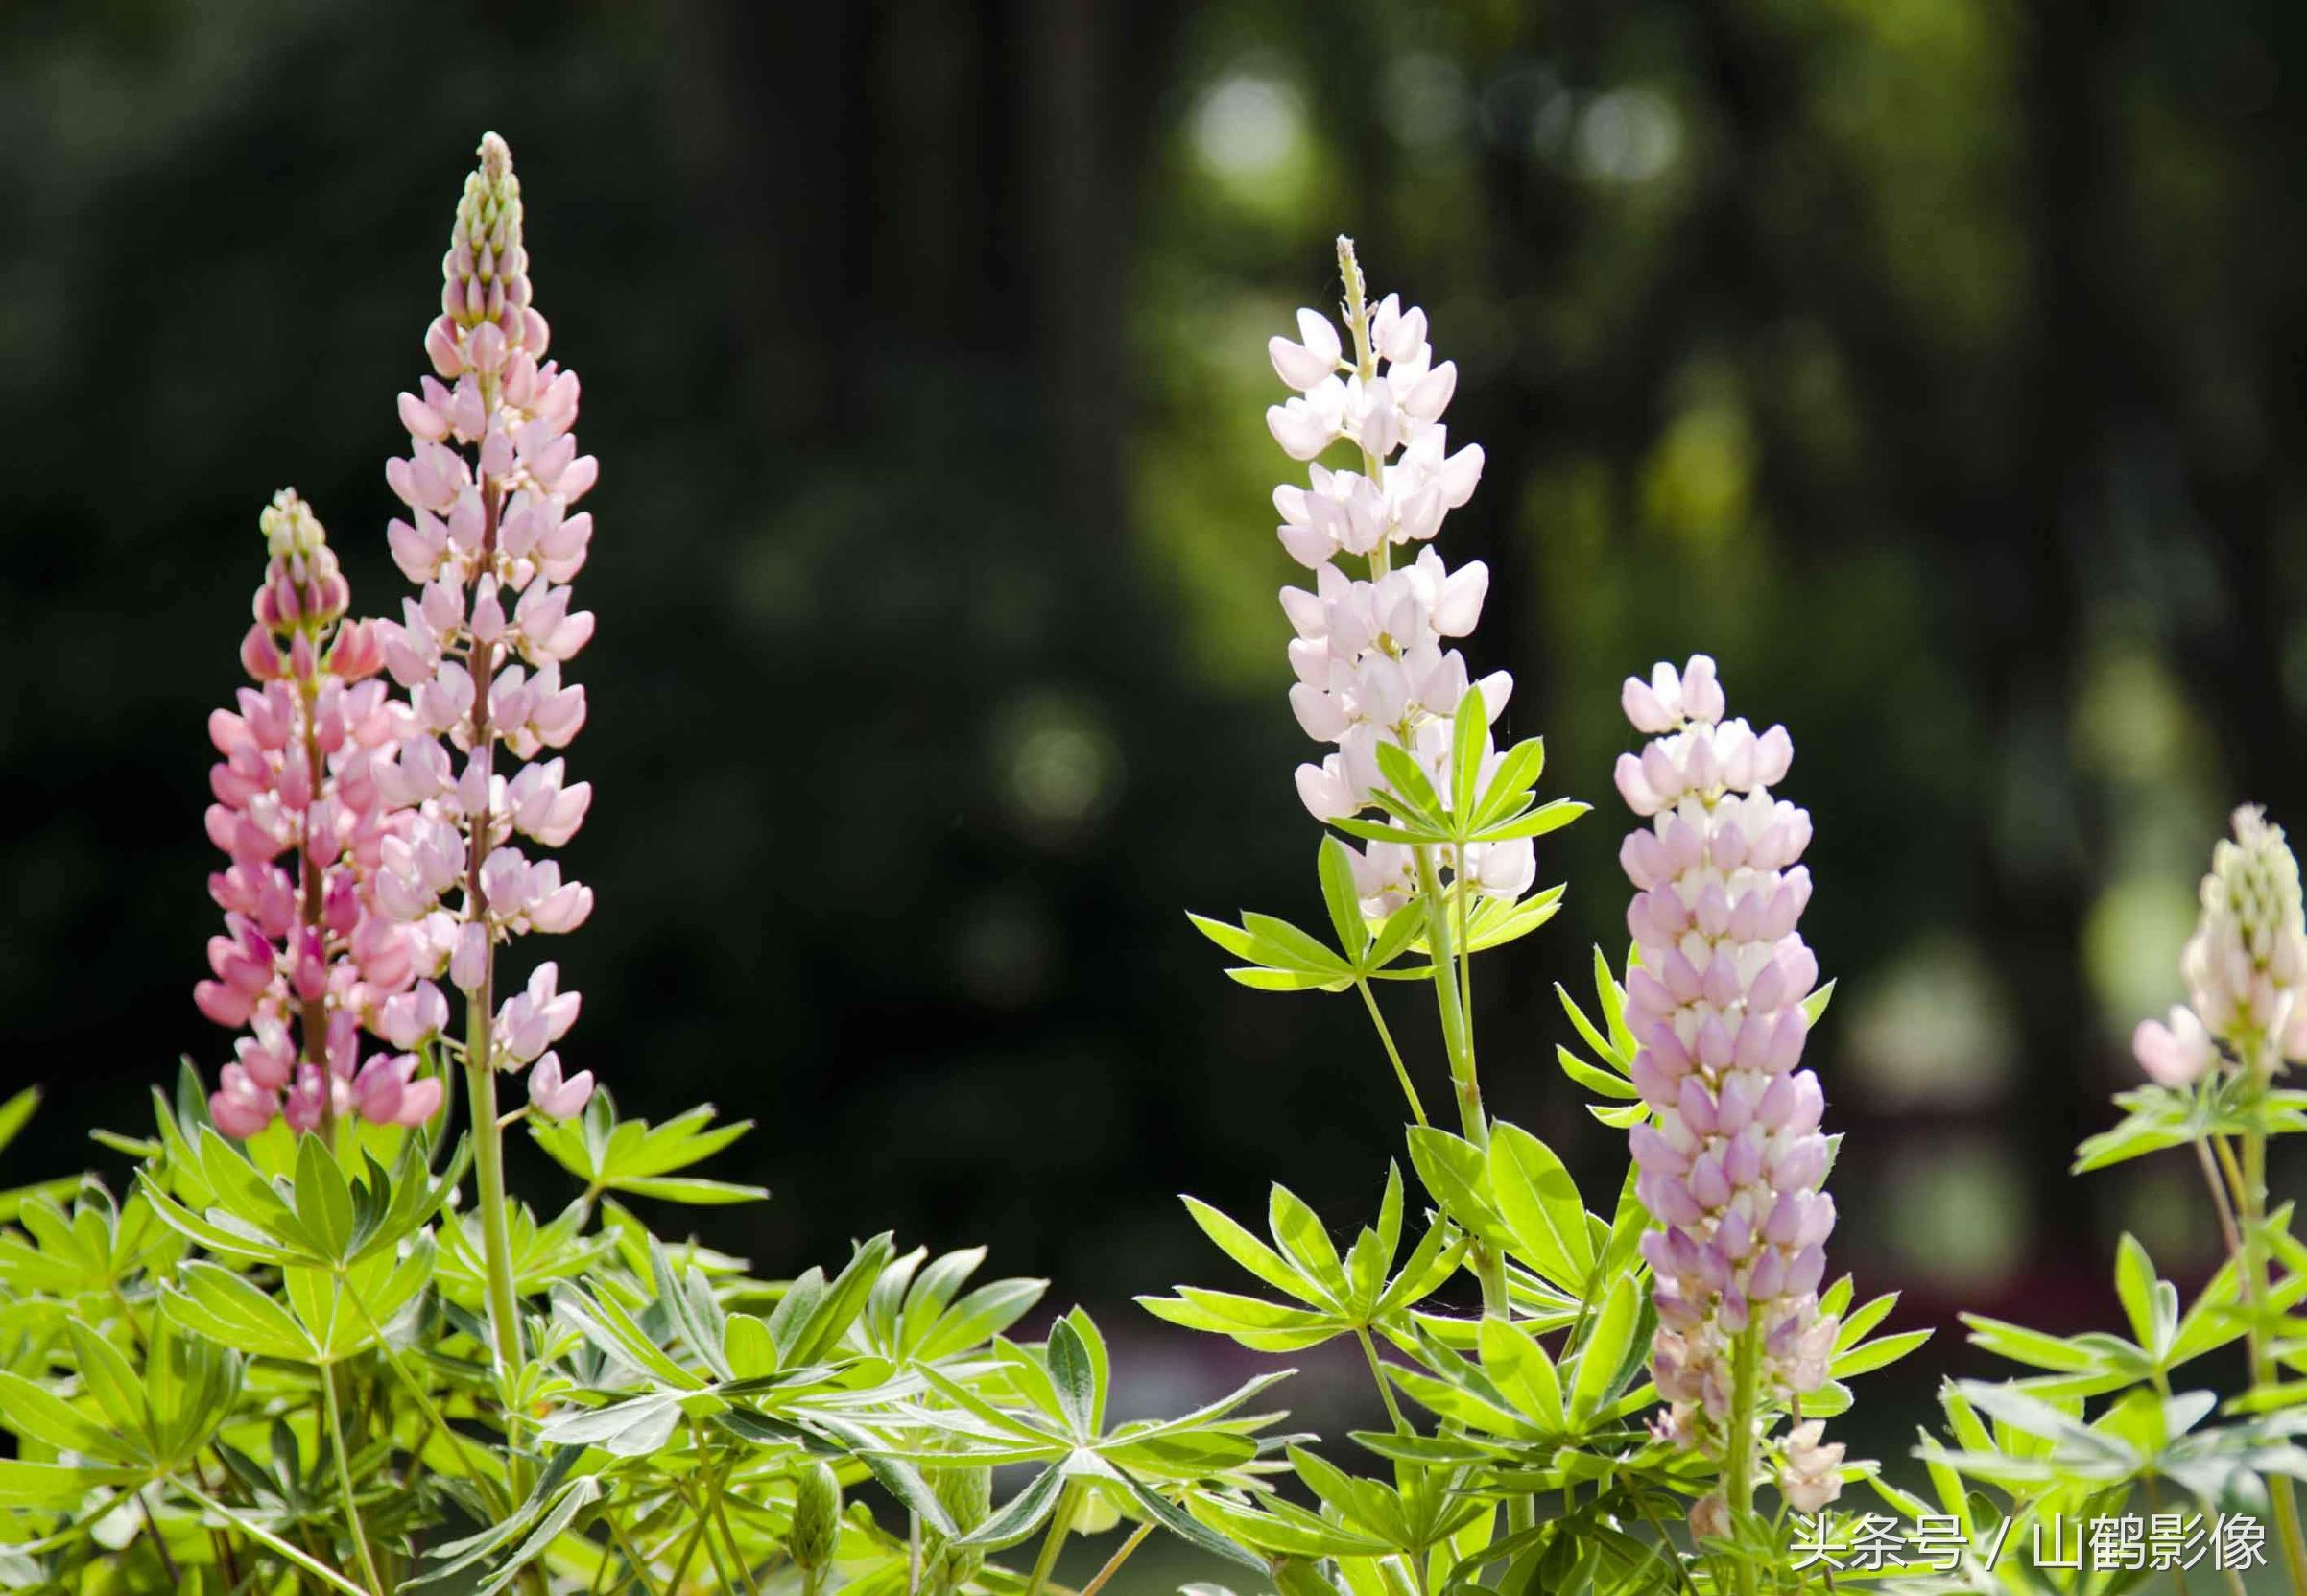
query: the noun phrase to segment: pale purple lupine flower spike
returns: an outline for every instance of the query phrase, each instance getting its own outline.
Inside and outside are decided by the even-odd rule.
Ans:
[[[422,1041],[447,1025],[447,1004],[434,982],[443,974],[474,1003],[493,1003],[493,947],[519,933],[572,931],[591,913],[592,893],[514,840],[558,848],[579,830],[590,801],[590,784],[569,781],[559,752],[583,726],[584,688],[563,683],[562,667],[592,636],[594,616],[572,609],[568,585],[585,561],[592,517],[570,510],[598,478],[597,461],[577,453],[578,376],[544,359],[550,329],[532,302],[519,188],[505,140],[488,133],[464,189],[444,266],[443,310],[424,338],[435,374],[398,401],[412,454],[388,463],[388,481],[410,513],[388,529],[394,560],[422,592],[404,603],[403,620],[379,624],[384,665],[409,695],[415,727],[379,780],[417,816],[409,835],[387,844],[379,896],[397,918],[419,929],[423,981],[387,1014],[393,1036]],[[531,1105],[549,1116],[577,1112],[593,1089],[589,1071],[562,1080],[557,1056],[544,1051],[576,1018],[578,994],[557,992],[554,965],[494,1012],[488,1046],[495,1067],[518,1070],[537,1061]],[[493,768],[499,743],[520,763],[509,774]]]
[[[209,941],[210,979],[197,984],[194,1000],[207,1017],[233,1030],[246,1029],[209,1104],[214,1121],[227,1135],[252,1136],[283,1113],[299,1131],[350,1113],[380,1123],[419,1124],[438,1110],[443,1090],[438,1078],[416,1079],[417,1060],[406,1052],[359,1058],[362,1027],[392,1039],[381,1019],[415,980],[413,937],[375,904],[374,878],[385,846],[410,824],[376,780],[378,760],[406,730],[407,712],[375,678],[382,662],[373,623],[345,619],[350,593],[319,520],[292,490],[283,489],[261,515],[269,560],[239,656],[255,686],[239,690],[237,711],[214,711],[208,728],[222,761],[212,768],[207,834],[231,862],[209,879],[211,895],[226,916],[226,933]]]
[[[2165,1087],[2187,1087],[2221,1061],[2223,1044],[2237,1065],[2265,1051],[2270,1064],[2307,1060],[2307,913],[2303,913],[2300,871],[2281,828],[2269,823],[2258,806],[2244,806],[2232,816],[2233,838],[2216,844],[2211,870],[2201,882],[2200,920],[2180,958],[2191,1004],[2171,1008],[2168,1022],[2141,1021],[2133,1036],[2133,1055],[2149,1078]]]
[[[1640,1201],[1660,1225],[1643,1238],[1660,1324],[1652,1349],[1654,1382],[1669,1405],[1657,1433],[1721,1457],[1733,1403],[1733,1341],[1752,1325],[1760,1330],[1760,1397],[1782,1400],[1823,1385],[1838,1323],[1819,1315],[1817,1298],[1836,1209],[1821,1188],[1830,1150],[1819,1129],[1824,1098],[1814,1073],[1799,1066],[1808,1026],[1802,1004],[1818,983],[1818,963],[1796,928],[1812,891],[1808,870],[1796,863],[1812,836],[1808,813],[1770,794],[1791,765],[1792,743],[1781,726],[1757,735],[1744,720],[1729,720],[1712,659],[1697,655],[1679,673],[1662,662],[1648,682],[1629,678],[1621,698],[1629,722],[1653,740],[1618,761],[1616,784],[1631,809],[1651,822],[1628,836],[1620,859],[1636,891],[1627,919],[1640,955],[1628,974],[1629,1020],[1639,1046],[1631,1077],[1654,1115],[1629,1131]],[[1781,1489],[1791,1503],[1815,1512],[1839,1491],[1840,1445],[1821,1445],[1816,1425],[1799,1426],[1782,1446]],[[1720,1498],[1703,1498],[1692,1522],[1721,1520]]]
[[[1453,720],[1470,682],[1465,657],[1454,644],[1473,633],[1487,591],[1488,571],[1479,560],[1450,571],[1431,544],[1449,511],[1466,504],[1480,479],[1484,452],[1471,443],[1451,453],[1441,417],[1455,389],[1455,364],[1433,362],[1425,313],[1391,295],[1370,308],[1350,240],[1338,240],[1349,329],[1362,329],[1349,350],[1328,318],[1310,308],[1297,311],[1298,342],[1273,337],[1268,348],[1276,375],[1300,395],[1268,409],[1268,426],[1286,455],[1308,464],[1342,441],[1356,447],[1361,469],[1310,465],[1307,484],[1282,484],[1273,494],[1283,548],[1314,574],[1314,589],[1284,588],[1280,601],[1296,633],[1288,654],[1297,679],[1289,699],[1303,730],[1339,750],[1296,771],[1301,801],[1324,822],[1358,814],[1383,784],[1375,750],[1390,742],[1412,752],[1446,798]],[[1391,913],[1416,891],[1411,848],[1381,841],[1353,855],[1357,886],[1369,915]],[[1536,879],[1534,844],[1520,839],[1467,847],[1464,869],[1477,893],[1510,901],[1519,898]],[[1512,677],[1501,670],[1479,680],[1485,717],[1495,723],[1511,695]],[[1350,578],[1339,561],[1358,560],[1368,580]],[[1396,567],[1393,553],[1415,544],[1416,558]],[[1483,763],[1486,781],[1498,758],[1493,749]]]

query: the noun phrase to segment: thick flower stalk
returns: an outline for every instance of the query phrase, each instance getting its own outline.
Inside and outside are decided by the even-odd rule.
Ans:
[[[1744,719],[1728,719],[1712,659],[1698,655],[1679,673],[1661,663],[1650,682],[1629,678],[1621,700],[1630,723],[1653,740],[1618,761],[1616,784],[1631,809],[1650,822],[1628,836],[1620,859],[1636,892],[1627,917],[1639,956],[1628,975],[1629,1020],[1639,1046],[1631,1076],[1653,1116],[1629,1131],[1640,1201],[1660,1225],[1644,1238],[1659,1322],[1652,1355],[1655,1384],[1669,1405],[1658,1433],[1724,1461],[1726,1497],[1701,1500],[1693,1523],[1719,1532],[1730,1509],[1750,1507],[1757,1419],[1770,1405],[1820,1388],[1838,1326],[1817,1304],[1836,1208],[1821,1187],[1830,1150],[1819,1130],[1824,1098],[1815,1074],[1799,1067],[1809,1023],[1802,1003],[1818,983],[1818,963],[1796,928],[1812,890],[1801,857],[1812,833],[1808,813],[1771,795],[1791,765],[1792,743],[1781,726],[1757,735]],[[1779,1483],[1791,1503],[1815,1511],[1838,1491],[1831,1453],[1807,1424],[1789,1438]]]
[[[488,134],[462,201],[444,268],[443,310],[424,339],[436,374],[398,400],[412,453],[388,465],[388,482],[411,513],[388,529],[393,558],[420,593],[379,629],[384,665],[409,695],[413,727],[381,781],[415,816],[408,834],[386,842],[378,894],[391,913],[422,930],[425,980],[390,1016],[406,1046],[431,1039],[450,1017],[435,981],[444,973],[480,1021],[467,1025],[465,1062],[477,1071],[528,1069],[531,1108],[555,1118],[579,1111],[592,1090],[589,1071],[566,1078],[553,1047],[578,1016],[579,994],[559,991],[557,965],[543,963],[517,995],[495,1003],[495,952],[514,935],[574,930],[591,912],[591,893],[522,845],[559,847],[579,830],[590,801],[589,783],[570,783],[559,753],[584,724],[584,689],[562,681],[562,666],[593,634],[593,616],[572,609],[569,584],[584,563],[592,519],[569,510],[597,478],[596,461],[577,455],[578,377],[543,358],[550,331],[532,302],[518,183],[505,141]],[[500,746],[515,763],[497,769]]]
[[[388,481],[410,513],[388,529],[393,559],[421,592],[406,602],[401,622],[379,624],[384,665],[408,694],[415,727],[379,783],[415,815],[409,834],[385,846],[379,901],[422,933],[424,979],[392,1016],[401,1037],[462,1053],[470,1106],[492,1342],[501,1370],[524,1365],[505,1191],[496,1075],[527,1068],[529,1111],[555,1118],[581,1111],[594,1089],[590,1071],[566,1076],[554,1047],[578,1017],[580,995],[559,990],[556,964],[540,963],[521,991],[498,1003],[497,953],[515,935],[572,931],[589,916],[593,894],[525,846],[559,847],[579,830],[590,803],[590,784],[569,782],[559,754],[585,721],[584,689],[562,681],[562,667],[592,636],[593,616],[572,608],[569,584],[583,566],[592,532],[590,514],[570,510],[597,480],[597,461],[577,453],[578,376],[544,359],[550,329],[532,302],[519,186],[505,141],[488,133],[464,188],[443,267],[442,309],[423,340],[435,372],[398,401],[412,452],[388,464]],[[448,1005],[435,982],[443,974],[464,998],[462,1048],[443,1036]]]
[[[245,1031],[210,1102],[213,1119],[228,1135],[252,1136],[283,1114],[298,1131],[316,1131],[346,1115],[413,1126],[432,1117],[442,1098],[438,1079],[417,1079],[418,1059],[405,1051],[360,1056],[363,1030],[385,1036],[384,1013],[407,992],[416,974],[416,938],[377,907],[375,889],[381,854],[409,824],[378,780],[381,762],[405,728],[407,712],[376,679],[382,657],[373,623],[346,619],[349,590],[320,522],[294,491],[283,489],[261,515],[269,559],[239,657],[255,685],[238,690],[236,711],[214,711],[208,729],[222,761],[212,768],[207,831],[231,862],[210,878],[210,894],[226,916],[225,933],[208,943],[212,978],[195,987],[196,1004],[216,1023]]]

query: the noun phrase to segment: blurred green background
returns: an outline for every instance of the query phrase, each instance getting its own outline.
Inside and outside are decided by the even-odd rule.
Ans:
[[[1616,682],[1658,657],[1712,651],[1740,712],[1791,727],[1800,752],[1786,791],[1817,817],[1811,937],[1842,990],[1813,1052],[1847,1142],[1838,1257],[1919,1324],[1969,1306],[2072,1328],[2112,1312],[2105,1249],[2131,1227],[2184,1278],[2215,1245],[2179,1157],[2072,1183],[2066,1158],[2128,1078],[2128,1028],[2173,998],[2196,876],[2234,802],[2307,824],[2301,355],[2307,354],[2307,11],[2271,1],[1780,0],[1298,5],[1286,0],[416,5],[315,0],[21,0],[0,12],[0,631],[15,688],[0,700],[8,1081],[46,1081],[55,1103],[12,1180],[80,1165],[88,1125],[139,1122],[148,1081],[226,1048],[189,1002],[208,928],[204,714],[230,692],[266,495],[293,481],[329,521],[363,608],[392,612],[406,588],[384,552],[395,390],[415,384],[454,198],[481,130],[511,139],[554,352],[583,373],[600,536],[580,590],[602,623],[579,667],[593,716],[571,759],[598,798],[569,860],[602,908],[556,955],[586,1007],[563,1055],[659,1118],[703,1096],[761,1123],[725,1172],[773,1185],[773,1203],[696,1217],[703,1235],[783,1273],[883,1227],[1057,1280],[1139,1342],[1144,1402],[1219,1383],[1257,1360],[1152,1324],[1127,1295],[1226,1274],[1172,1194],[1248,1208],[1279,1177],[1343,1227],[1373,1210],[1399,1103],[1353,1001],[1239,991],[1181,911],[1318,913],[1278,586],[1266,337],[1336,296],[1332,235],[1353,232],[1375,285],[1424,304],[1462,378],[1450,430],[1487,450],[1485,483],[1441,546],[1496,573],[1473,663],[1518,674],[1510,731],[1549,736],[1548,789],[1598,804],[1540,854],[1570,906],[1479,979],[1488,1089],[1606,1191],[1624,1156],[1557,1072],[1555,982],[1623,941]],[[1440,1075],[1425,994],[1397,993],[1422,1078]],[[1913,1381],[1870,1409],[1894,1450],[1926,1400]],[[1979,1369],[1952,1336],[1915,1363]]]

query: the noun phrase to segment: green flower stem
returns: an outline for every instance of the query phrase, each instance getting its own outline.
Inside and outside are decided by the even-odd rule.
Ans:
[[[1453,866],[1455,881],[1456,934],[1454,942],[1459,964],[1459,992],[1464,1031],[1468,1039],[1470,1074],[1472,1039],[1475,1028],[1471,981],[1470,940],[1468,933],[1469,894],[1466,885],[1465,850],[1463,844],[1454,847]]]
[[[178,1569],[154,1516],[146,1489],[139,1489],[136,1493],[136,1499],[147,1532],[169,1582],[173,1584],[181,1584]]]
[[[1415,1124],[1422,1127],[1429,1124],[1421,1101],[1367,980],[1358,978],[1355,983],[1405,1094]]]
[[[467,994],[465,1059],[491,1331],[499,1378],[509,1382],[524,1363],[511,1250],[492,1044],[494,943],[488,941],[479,989]],[[489,695],[498,655],[496,643],[476,644],[469,668],[474,682],[473,756],[479,767],[480,812],[470,818],[471,837],[464,886],[465,915],[487,932],[488,905],[481,875],[492,824],[488,799],[496,734],[489,723]],[[489,488],[483,492],[482,568],[492,564],[502,503],[502,488]],[[509,1407],[505,1415],[514,1497],[526,1495],[528,1484],[520,1444],[521,1417]]]
[[[2242,1246],[2232,1206],[2206,1136],[2195,1137],[2194,1145],[2214,1206],[2223,1238],[2230,1256],[2240,1256]]]
[[[347,1596],[369,1596],[373,1595],[289,1542],[237,1513],[178,1476],[172,1479],[175,1486],[187,1497],[289,1562]]]
[[[697,1522],[688,1538],[665,1588],[669,1591],[678,1591],[685,1580],[690,1566],[702,1543],[705,1540],[714,1513],[718,1511],[728,1469],[726,1465],[716,1470],[708,1485],[706,1503],[702,1507],[683,1490],[680,1497]],[[805,1570],[804,1589],[813,1595],[817,1588],[819,1570]]]
[[[1460,992],[1453,938],[1448,912],[1430,847],[1422,845],[1415,850],[1420,894],[1427,908],[1429,954],[1442,1032],[1459,1106],[1463,1136],[1479,1148],[1486,1149],[1489,1140],[1486,1117],[1482,1106],[1472,1040]]]
[[[1356,1325],[1355,1332],[1395,1432],[1404,1436],[1414,1433],[1400,1410],[1382,1364],[1375,1351],[1373,1342],[1366,1326]]]
[[[1154,1527],[1153,1521],[1149,1520],[1138,1526],[1078,1594],[1078,1596],[1096,1596],[1149,1536]]]
[[[340,1499],[364,1575],[373,1596],[384,1596],[387,1587],[379,1574],[355,1498],[333,1365],[325,1361],[319,1366],[324,1409],[333,1449]]]
[[[488,1311],[499,1374],[509,1376],[522,1362],[503,1169],[502,1135],[496,1124],[496,1088],[494,1068],[488,1062],[488,1010],[485,991],[475,998],[471,1030],[479,1035],[473,1046],[480,1062],[467,1065],[467,1086],[474,1123],[475,1169],[479,1191],[478,1217],[483,1232]]]
[[[1040,1596],[1054,1568],[1064,1539],[1078,1512],[1081,1487],[1068,1482],[1063,1488],[1023,1596]]]
[[[1724,1475],[1725,1496],[1733,1526],[1752,1511],[1755,1485],[1754,1424],[1758,1402],[1760,1328],[1751,1323],[1734,1339],[1734,1377],[1731,1414],[1729,1417]],[[1737,1588],[1746,1596],[1754,1591],[1754,1570],[1742,1558],[1738,1563]]]
[[[488,1494],[499,1511],[509,1511],[511,1504],[502,1499],[501,1487],[486,1468],[467,1438],[454,1430],[386,1334],[361,1294],[345,1274],[339,1274],[339,1284],[376,1341],[377,1348],[417,1406],[421,1415],[461,1458],[470,1478]]]
[[[2265,1131],[2254,1116],[2243,1135],[2239,1222],[2242,1242],[2241,1268],[2245,1299],[2252,1313],[2248,1342],[2253,1387],[2270,1385],[2278,1377],[2263,1322],[2270,1288],[2264,1240],[2267,1200]],[[2278,1473],[2268,1480],[2271,1502],[2290,1585],[2295,1596],[2307,1596],[2307,1536],[2303,1536],[2295,1492],[2290,1477]],[[2246,1059],[2256,1105],[2263,1104],[2272,1079],[2272,1046],[2264,1042]]]
[[[750,1596],[761,1596],[761,1587],[752,1568],[744,1556],[726,1513],[725,1497],[716,1497],[713,1504],[713,1515],[727,1549],[730,1559],[735,1564]]]
[[[1429,845],[1415,848],[1419,893],[1426,906],[1428,949],[1445,1046],[1465,1140],[1486,1152],[1489,1142],[1488,1125],[1481,1097],[1468,1015],[1461,997],[1450,919]],[[1504,1316],[1510,1312],[1505,1259],[1479,1238],[1470,1251],[1481,1283],[1485,1313]]]
[[[630,1583],[636,1584],[644,1591],[650,1591],[648,1576],[649,1560],[632,1542],[623,1521],[617,1515],[611,1514],[606,1518],[612,1536],[627,1564],[630,1578]],[[620,1588],[628,1582],[620,1581]]]

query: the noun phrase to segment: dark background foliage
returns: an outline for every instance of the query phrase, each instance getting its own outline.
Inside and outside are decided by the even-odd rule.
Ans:
[[[265,495],[293,480],[328,520],[366,609],[392,612],[405,588],[383,546],[395,389],[414,385],[452,203],[479,131],[503,131],[523,174],[539,301],[586,388],[582,439],[600,458],[587,730],[571,753],[599,797],[569,861],[602,907],[556,954],[586,1008],[564,1055],[659,1118],[703,1095],[762,1124],[726,1172],[774,1185],[774,1203],[698,1217],[704,1235],[784,1271],[885,1226],[941,1246],[978,1241],[1156,1340],[1124,1295],[1225,1273],[1174,1203],[1181,1188],[1243,1208],[1278,1176],[1342,1226],[1368,1218],[1400,1111],[1351,1001],[1238,991],[1180,910],[1317,912],[1276,586],[1264,337],[1335,294],[1331,235],[1354,232],[1375,282],[1425,304],[1463,378],[1450,422],[1490,464],[1443,547],[1496,573],[1474,661],[1518,672],[1511,730],[1549,733],[1549,788],[1599,805],[1541,854],[1570,909],[1480,975],[1486,1082],[1604,1191],[1624,1156],[1554,1070],[1554,982],[1622,943],[1615,682],[1658,656],[1716,653],[1739,709],[1795,731],[1794,796],[1818,817],[1812,938],[1842,989],[1817,1055],[1843,1130],[1841,1259],[1925,1323],[1968,1304],[2071,1327],[2110,1309],[2103,1250],[2129,1226],[2182,1274],[2207,1258],[2181,1160],[2072,1183],[2068,1150],[2108,1116],[2130,1023],[2177,996],[2174,963],[2211,838],[2242,798],[2307,824],[2297,737],[2307,688],[2301,569],[2307,13],[2266,0],[1726,0],[1706,4],[883,3],[388,6],[335,0],[78,0],[0,14],[0,626],[12,690],[0,703],[9,1082],[44,1081],[54,1101],[12,1180],[77,1167],[89,1125],[137,1123],[148,1081],[226,1049],[189,1003],[207,930],[203,716],[230,693]],[[1440,1073],[1422,992],[1395,1004],[1424,1079]]]

